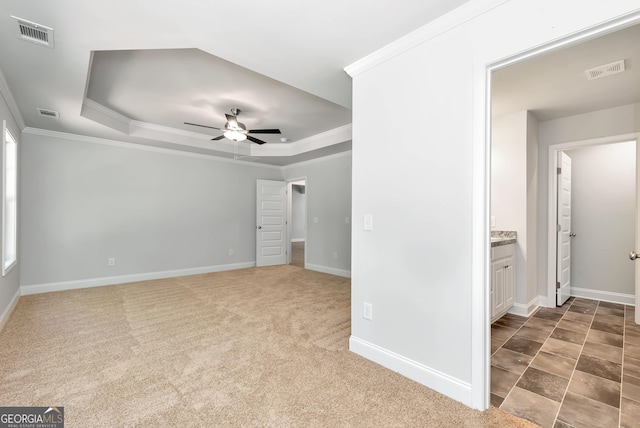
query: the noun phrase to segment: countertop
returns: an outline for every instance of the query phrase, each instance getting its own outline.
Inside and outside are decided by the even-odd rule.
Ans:
[[[491,247],[494,247],[506,245],[513,244],[517,242],[517,233],[514,231],[491,231]]]

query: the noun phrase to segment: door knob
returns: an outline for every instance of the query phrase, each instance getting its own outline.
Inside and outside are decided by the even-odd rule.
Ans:
[[[569,237],[570,236],[571,237],[575,237],[576,235],[576,233],[570,233]]]
[[[632,250],[629,254],[630,261],[631,260],[636,260],[638,258],[638,254],[633,251]]]
[[[262,229],[262,228],[261,224],[260,226],[257,226],[257,229]]]

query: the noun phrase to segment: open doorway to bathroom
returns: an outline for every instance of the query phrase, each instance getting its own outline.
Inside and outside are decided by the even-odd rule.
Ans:
[[[629,393],[635,383],[640,384],[640,372],[632,368],[640,363],[640,347],[635,347],[640,330],[634,319],[637,297],[630,279],[620,279],[624,269],[628,278],[635,266],[630,263],[627,249],[614,251],[608,243],[620,231],[630,250],[634,236],[635,184],[635,146],[640,134],[636,113],[640,107],[639,75],[629,67],[638,54],[634,44],[640,34],[640,25],[605,32],[596,38],[590,36],[542,49],[491,70],[491,202],[492,230],[517,230],[514,284],[514,304],[491,327],[490,388],[492,405],[543,426],[626,426],[640,406],[637,395]],[[572,218],[566,228],[569,243],[574,242],[575,248],[569,268],[571,283],[567,288],[571,296],[562,306],[556,307],[557,270],[556,259],[557,209],[558,154],[565,151],[573,158]],[[603,268],[591,260],[594,255],[602,261],[607,257],[615,257]],[[629,216],[622,217],[623,206],[628,206]],[[597,193],[608,199],[593,200]],[[623,175],[622,163],[630,165]]]

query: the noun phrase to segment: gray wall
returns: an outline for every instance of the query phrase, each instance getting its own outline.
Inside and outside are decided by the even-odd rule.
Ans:
[[[571,241],[571,282],[572,288],[576,287],[585,289],[634,295],[634,264],[628,258],[628,252],[635,248],[636,188],[635,184],[636,166],[636,142],[602,145],[566,151],[572,160],[572,220],[571,231],[577,234]]]
[[[17,263],[6,276],[0,278],[0,321],[2,321],[2,316],[8,308],[17,292],[20,284],[20,272],[22,260],[19,254]],[[8,129],[18,142],[18,151],[19,160],[22,155],[21,151],[22,147],[20,129],[7,104],[3,96],[0,93],[0,128],[2,125],[2,121],[6,120]],[[20,206],[22,195],[20,179],[18,181],[18,219],[20,228],[20,216],[21,210]],[[18,231],[18,251],[20,251],[20,231]],[[0,165],[2,165],[2,150],[0,150]],[[0,133],[0,143],[2,140],[2,136]],[[0,226],[0,239],[2,232]]]
[[[294,185],[292,187],[292,204],[291,202],[292,219],[291,234],[290,239],[293,241],[304,241],[306,237],[306,191],[304,194],[303,192],[306,186]]]
[[[286,180],[306,178],[307,215],[306,268],[344,275],[350,274],[351,268],[351,152],[284,167],[283,172]],[[318,219],[317,223],[313,222],[314,218]],[[347,217],[348,223],[344,222]]]
[[[22,212],[21,285],[43,284],[86,279],[255,262],[255,193],[256,179],[283,179],[280,168],[149,151],[24,133],[22,140]],[[114,267],[106,266],[109,257],[117,259]],[[229,248],[234,250],[234,256],[227,255]]]

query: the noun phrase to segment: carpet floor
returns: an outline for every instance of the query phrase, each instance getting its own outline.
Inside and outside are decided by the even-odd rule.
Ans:
[[[531,427],[530,423],[495,408],[480,413],[348,351],[350,328],[350,280],[286,265],[224,272],[44,294],[21,297],[0,335],[0,406],[65,406],[66,427],[174,426],[189,427],[209,426],[428,427]]]

